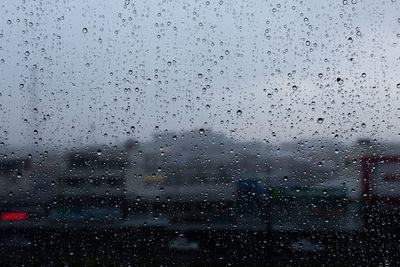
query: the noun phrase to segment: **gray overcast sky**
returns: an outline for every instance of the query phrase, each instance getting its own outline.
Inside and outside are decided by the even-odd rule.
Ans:
[[[399,132],[399,78],[400,1],[268,1],[77,1],[27,1],[3,1],[0,11],[0,60],[1,81],[0,112],[2,141],[9,145],[29,145],[40,138],[42,146],[65,146],[93,143],[118,143],[129,137],[146,141],[158,125],[158,131],[178,131],[196,128],[212,128],[238,139],[265,139],[278,142],[314,136],[333,137],[336,133],[341,141],[350,141],[357,137],[372,137],[397,141]],[[38,84],[34,85],[32,77],[37,77]],[[38,109],[37,115],[32,114],[34,107]],[[37,98],[32,91],[34,87],[37,92]],[[318,124],[318,118],[323,118],[323,122]],[[32,71],[36,63],[38,70]]]

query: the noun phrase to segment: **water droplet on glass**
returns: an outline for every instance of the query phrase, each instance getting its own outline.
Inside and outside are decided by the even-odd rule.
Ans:
[[[202,127],[199,131],[200,134],[204,134],[204,129]]]
[[[236,114],[239,116],[241,116],[242,115],[242,111],[241,110],[237,110]]]
[[[324,120],[323,118],[318,118],[317,121],[318,124],[322,124]]]
[[[88,29],[87,28],[83,28],[82,31],[85,35],[88,31]]]
[[[98,149],[100,150],[97,150],[96,154],[99,155],[103,154],[102,153],[102,150]]]

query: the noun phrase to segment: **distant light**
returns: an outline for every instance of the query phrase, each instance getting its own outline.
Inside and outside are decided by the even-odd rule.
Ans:
[[[6,213],[2,213],[0,217],[2,221],[3,220],[9,221],[12,220],[26,220],[28,216],[26,212],[4,212]]]

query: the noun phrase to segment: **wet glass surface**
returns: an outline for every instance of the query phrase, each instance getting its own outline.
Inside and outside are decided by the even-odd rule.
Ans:
[[[400,32],[399,0],[383,1],[157,1],[69,1],[24,0],[0,3],[0,265],[80,266],[227,265],[398,265],[400,184],[399,59],[398,51]]]

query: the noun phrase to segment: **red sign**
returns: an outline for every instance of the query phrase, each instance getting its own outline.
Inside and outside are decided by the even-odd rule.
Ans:
[[[14,220],[26,220],[28,216],[26,212],[4,212],[6,213],[2,213],[0,217],[2,221],[3,220],[9,221]]]

